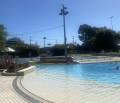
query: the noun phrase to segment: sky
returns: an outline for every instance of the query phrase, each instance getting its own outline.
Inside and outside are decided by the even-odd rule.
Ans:
[[[56,42],[59,43],[63,43],[63,23],[62,16],[59,15],[63,3],[66,6],[69,13],[66,17],[66,24],[67,40],[68,44],[73,42],[73,37],[74,35],[74,39],[77,43],[81,43],[78,38],[78,29],[80,25],[84,24],[88,24],[92,26],[102,27],[105,26],[109,28],[111,28],[110,19],[111,16],[114,16],[112,20],[113,20],[113,29],[119,32],[120,28],[120,0],[0,0],[0,24],[4,24],[9,34],[9,37],[15,37],[13,36],[19,37],[24,40],[24,41],[29,43],[29,38],[31,37],[33,45],[35,43],[36,43],[43,47],[43,37],[47,37],[46,43],[55,44]]]

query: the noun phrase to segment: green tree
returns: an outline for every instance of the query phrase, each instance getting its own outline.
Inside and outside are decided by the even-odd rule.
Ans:
[[[78,32],[79,34],[79,39],[84,43],[88,42],[95,34],[95,30],[90,26],[86,24],[82,24],[84,25],[80,25]]]
[[[56,45],[51,48],[51,52],[53,56],[64,56],[64,45],[62,44],[58,44]]]
[[[30,45],[26,43],[24,43],[24,41],[19,38],[15,37],[13,38],[11,38],[7,40],[7,46],[11,47],[16,50],[18,56],[23,57],[36,56],[40,55],[39,54],[39,46],[37,45]]]
[[[6,29],[4,26],[5,25],[0,24],[0,51],[2,51],[4,49],[5,45],[6,38],[7,34]]]
[[[82,44],[83,48],[87,51],[93,51],[97,52],[96,51],[98,52],[103,50],[106,51],[116,51],[118,50],[118,46],[120,39],[120,33],[112,30],[105,27],[99,28],[101,27],[93,27],[86,24],[82,25],[81,25],[78,31],[79,35],[79,39],[83,42]]]
[[[95,32],[96,28],[92,28],[90,25],[84,24],[82,26],[81,24],[78,31],[80,42],[81,40],[83,44],[82,44],[84,47],[85,48],[88,50],[92,49],[91,48],[92,42],[93,37],[95,36]]]
[[[96,30],[96,34],[92,42],[93,44],[92,45],[92,49],[98,51],[104,50],[105,51],[117,51],[118,50],[118,46],[120,39],[120,34],[119,33],[109,29],[105,28],[100,28]]]
[[[9,38],[6,42],[6,46],[12,47],[15,48],[17,46],[22,46],[20,45],[24,46],[25,46],[25,45],[24,41],[17,37],[12,37],[14,38]]]

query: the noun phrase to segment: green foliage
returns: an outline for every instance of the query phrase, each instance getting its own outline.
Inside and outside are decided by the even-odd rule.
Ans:
[[[94,29],[96,28],[93,28],[90,26],[86,24],[82,24],[84,25],[80,25],[80,27],[78,31],[79,35],[80,33],[79,37],[82,42],[85,43],[89,42],[92,38],[94,35],[95,37],[95,30]]]
[[[53,56],[64,56],[64,45],[56,45],[51,48],[51,52]]]
[[[0,24],[0,51],[2,51],[4,49],[5,45],[6,38],[7,34],[6,29],[4,26],[5,25]]]
[[[64,56],[64,45],[62,44],[58,44],[60,45],[56,45],[52,47],[51,48],[51,52],[53,56]],[[80,45],[76,45],[69,43],[71,44],[67,44],[67,50],[68,54],[73,54],[78,53],[79,49],[80,49]]]
[[[82,45],[85,50],[87,51],[91,51],[94,52],[92,51],[98,52],[103,50],[106,51],[116,51],[118,50],[118,46],[120,39],[120,33],[118,32],[116,32],[110,29],[108,29],[105,27],[100,28],[94,27],[92,27],[88,25],[84,24],[85,25],[81,25],[78,31],[79,35],[79,39],[84,43]]]
[[[39,55],[39,47],[35,45],[30,45],[32,46],[28,45],[25,45],[21,46],[17,46],[16,49],[17,52],[20,57],[35,57]]]
[[[24,40],[23,42],[20,38],[16,37],[12,37],[14,38],[9,38],[6,43],[6,46],[9,46],[7,47],[11,46],[15,47],[16,46],[25,45]]]
[[[15,38],[11,38],[7,40],[7,46],[8,46],[16,50],[17,55],[21,57],[34,57],[39,55],[39,47],[36,45],[30,45],[26,43],[23,42],[25,41],[23,41],[19,38],[13,37]]]

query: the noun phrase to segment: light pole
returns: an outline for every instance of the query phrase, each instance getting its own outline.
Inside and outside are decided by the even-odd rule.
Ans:
[[[113,20],[114,16],[111,16],[110,19],[111,27],[113,31]]]
[[[57,39],[55,43],[57,46],[58,42]]]
[[[32,37],[30,35],[29,40],[30,45],[29,43],[30,46],[30,48],[29,55],[31,61],[32,59],[32,53],[31,48],[32,42],[31,44],[32,40],[31,39]]]
[[[66,26],[65,17],[68,13],[67,9],[66,11],[67,8],[63,5],[60,13],[58,14],[60,15],[64,16],[63,17],[64,31],[64,54],[66,58],[67,56],[67,43],[66,30]]]
[[[43,36],[44,44],[44,49],[46,45],[46,39],[48,38],[44,37]]]
[[[74,44],[74,36],[72,37],[73,41],[73,46]]]
[[[29,43],[31,47],[31,44],[32,40],[31,39],[32,37],[30,35],[29,39]]]

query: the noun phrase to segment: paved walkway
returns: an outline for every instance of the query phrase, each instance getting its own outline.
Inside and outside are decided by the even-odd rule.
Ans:
[[[120,57],[116,57],[104,56],[73,56],[73,57],[75,60],[76,61],[79,63],[98,63],[111,62],[120,62]]]
[[[12,86],[12,81],[16,78],[14,76],[8,77],[4,76],[0,76],[0,103],[29,103],[23,99],[18,93],[16,93]]]

